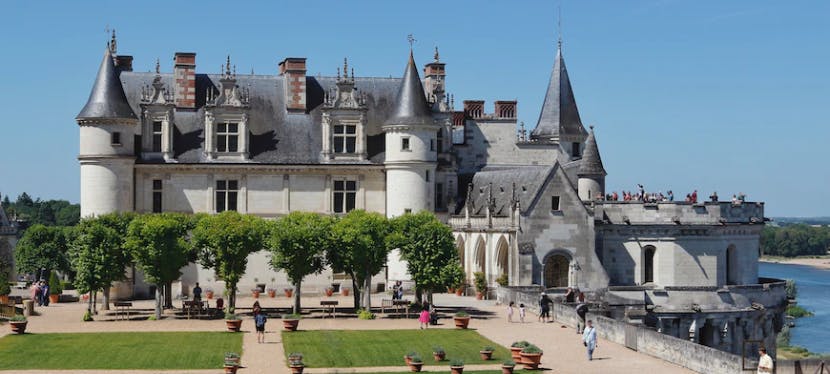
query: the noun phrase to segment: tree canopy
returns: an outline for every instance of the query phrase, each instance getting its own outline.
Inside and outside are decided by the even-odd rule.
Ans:
[[[348,274],[352,277],[355,287],[354,291],[355,305],[368,310],[371,306],[370,296],[371,290],[371,277],[380,272],[386,264],[389,251],[386,245],[386,240],[390,230],[389,222],[385,217],[377,213],[371,213],[361,210],[353,210],[341,218],[333,225],[331,233],[333,242],[332,247],[327,253],[328,260],[334,272],[343,272]]]
[[[30,225],[42,224],[48,226],[74,226],[80,221],[80,205],[71,203],[65,200],[50,200],[32,199],[31,196],[24,192],[13,202],[9,199],[7,195],[3,197],[2,205],[7,214],[11,216],[17,216],[18,219],[25,220]]]
[[[48,226],[37,224],[28,229],[17,244],[15,251],[15,262],[18,273],[29,273],[44,277],[48,275],[48,271],[55,270],[66,272],[71,270],[67,252],[71,235],[68,228],[56,226]]]
[[[761,250],[764,255],[782,256],[789,257],[813,255],[825,255],[830,249],[830,227],[824,226],[811,226],[803,224],[796,224],[783,227],[765,227],[761,235]]]
[[[387,243],[390,248],[398,248],[403,259],[407,261],[407,270],[415,282],[418,291],[432,292],[453,285],[452,278],[453,269],[443,269],[447,267],[457,266],[459,262],[451,229],[446,225],[442,223],[430,212],[423,211],[416,214],[405,214],[391,220],[393,232],[389,236]]]

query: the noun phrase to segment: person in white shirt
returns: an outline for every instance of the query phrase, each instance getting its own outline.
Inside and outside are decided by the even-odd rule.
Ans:
[[[760,346],[759,351],[759,357],[760,355],[758,366],[757,373],[761,374],[762,373],[773,373],[774,365],[772,358],[767,354],[766,348]]]
[[[582,338],[584,346],[587,348],[587,352],[588,360],[592,362],[592,356],[594,351],[597,346],[597,340],[596,331],[592,324],[592,320],[588,320],[586,323],[586,326],[583,332],[583,336]]]

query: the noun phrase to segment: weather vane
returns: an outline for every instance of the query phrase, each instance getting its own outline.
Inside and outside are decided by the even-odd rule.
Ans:
[[[413,49],[414,42],[416,42],[416,40],[413,35],[414,34],[408,34],[407,39],[410,45],[410,49]]]

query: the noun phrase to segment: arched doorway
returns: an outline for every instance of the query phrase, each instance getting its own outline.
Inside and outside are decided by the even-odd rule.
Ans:
[[[474,272],[485,272],[486,266],[486,249],[485,242],[481,237],[477,242],[473,258],[474,262],[473,267]]]
[[[509,246],[508,248],[507,240],[503,237],[501,237],[498,243],[496,253],[496,273],[497,279],[509,275],[508,260]]]
[[[570,258],[562,254],[554,254],[547,257],[545,261],[544,272],[544,285],[549,288],[564,287],[569,287],[569,276]]]
[[[656,249],[654,246],[648,245],[643,248],[643,267],[644,271],[643,278],[643,283],[654,283],[654,260]]]

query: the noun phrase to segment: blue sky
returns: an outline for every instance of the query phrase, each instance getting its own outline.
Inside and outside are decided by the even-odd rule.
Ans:
[[[830,166],[830,71],[830,1],[733,1],[566,1],[562,2],[564,53],[583,122],[594,125],[606,170],[608,190],[633,190],[638,182],[655,191],[672,189],[680,196],[696,188],[703,197],[716,190],[723,199],[742,191],[753,201],[765,201],[767,216],[830,216]],[[2,112],[0,193],[15,196],[24,191],[38,197],[79,201],[78,130],[74,118],[87,99],[106,41],[106,26],[117,28],[120,54],[135,55],[135,70],[150,70],[158,56],[164,71],[171,71],[174,51],[197,52],[197,71],[216,73],[228,53],[240,71],[274,75],[283,57],[307,56],[309,74],[332,74],[346,56],[359,76],[400,76],[406,63],[408,33],[416,35],[415,54],[419,65],[429,61],[437,44],[448,71],[447,89],[455,95],[457,108],[463,99],[484,99],[489,112],[496,99],[518,99],[519,117],[530,128],[535,126],[556,49],[558,1],[424,1],[414,2],[392,1],[314,1],[283,3],[199,2],[10,2],[4,5],[4,20],[0,25],[2,86],[0,100]]]

